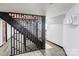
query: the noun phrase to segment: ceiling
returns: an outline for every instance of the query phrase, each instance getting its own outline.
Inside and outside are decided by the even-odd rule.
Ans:
[[[76,4],[74,3],[58,3],[54,4],[49,7],[48,8],[46,12],[46,16],[49,16],[49,19],[51,17],[55,17],[60,15],[65,14]]]
[[[49,3],[0,3],[0,11],[11,12],[25,13],[30,14],[34,14],[41,15],[45,15],[47,9],[49,5],[52,5]]]
[[[7,12],[14,12],[21,13],[32,14],[41,15],[45,15],[50,17],[54,17],[64,13],[67,13],[68,11],[74,4],[68,3],[63,3],[65,4],[59,3],[55,4],[57,3],[0,3],[0,11]]]

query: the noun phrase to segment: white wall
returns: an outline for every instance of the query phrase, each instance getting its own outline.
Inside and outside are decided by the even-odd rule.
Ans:
[[[11,38],[11,25],[7,24],[7,40]]]
[[[0,46],[2,46],[3,39],[2,36],[2,19],[0,19]]]
[[[2,46],[3,42],[3,32],[2,34],[3,30],[2,25],[3,20],[0,18],[0,46]],[[8,40],[11,36],[11,27],[8,23],[7,25],[7,38]]]
[[[72,25],[68,25],[64,24],[63,27],[63,46],[67,54],[68,55],[72,55],[70,56],[74,55],[78,56],[77,55],[79,56],[79,25],[77,26]],[[79,14],[79,4],[76,4],[74,7],[67,12],[65,19],[68,19],[72,16],[70,15]]]
[[[46,16],[46,31],[47,29],[46,35],[46,39],[52,42],[61,46],[63,46],[63,36],[62,38],[63,32],[63,20],[65,16],[65,15],[68,11],[74,4],[64,4],[61,3],[57,4],[53,4],[47,9]]]
[[[62,16],[59,16],[55,18],[47,20],[47,32],[46,33],[47,37],[46,35],[47,40],[48,40],[61,46],[62,46],[62,36],[63,28],[62,24],[64,16],[65,15],[60,15]],[[59,20],[60,20],[60,21],[59,22]]]

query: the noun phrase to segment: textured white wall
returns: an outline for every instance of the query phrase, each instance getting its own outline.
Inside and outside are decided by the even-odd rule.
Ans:
[[[47,9],[46,16],[46,31],[47,29],[46,35],[46,39],[61,46],[63,46],[63,36],[62,38],[63,34],[63,22],[65,15],[68,11],[74,4],[64,4],[61,3],[57,4],[53,4]]]
[[[46,36],[47,40],[48,40],[61,46],[62,46],[62,38],[63,26],[62,25],[63,19],[65,15],[61,15],[54,18],[50,19],[48,19],[46,20],[47,28]]]
[[[0,46],[2,46],[2,41],[3,43],[2,36],[2,19],[0,19]]]
[[[63,46],[68,56],[69,55],[76,55],[77,56],[78,55],[79,57],[79,24],[78,26],[70,25],[63,25]],[[79,14],[79,4],[77,4],[67,12],[65,19],[70,19],[68,18],[72,16],[70,15]]]
[[[47,31],[46,35],[46,39],[52,42],[61,46],[62,46],[62,30],[63,32],[62,24],[53,24],[48,27],[46,28],[48,28]]]
[[[11,27],[8,23],[7,25],[7,39],[10,39],[11,37]]]

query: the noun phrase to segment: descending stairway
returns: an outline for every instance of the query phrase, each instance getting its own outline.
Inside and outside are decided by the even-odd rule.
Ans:
[[[44,16],[28,15],[27,14],[21,14],[21,13],[12,13],[12,12],[0,12],[0,18],[2,18],[4,21],[6,21],[9,25],[11,25],[11,33],[12,35],[10,35],[15,37],[11,37],[11,40],[10,43],[11,43],[11,55],[16,55],[17,53],[15,53],[16,51],[19,51],[19,55],[21,53],[21,49],[19,48],[19,50],[17,50],[17,47],[18,45],[17,45],[17,41],[20,42],[19,44],[19,47],[23,44],[23,47],[20,47],[24,49],[24,52],[22,53],[27,52],[26,46],[27,47],[27,43],[29,39],[30,42],[34,43],[37,46],[38,49],[44,49],[45,48],[45,32],[44,31],[45,31],[45,17]],[[38,30],[39,27],[38,27],[38,23],[40,22],[38,21],[39,18],[41,21],[42,24],[41,24],[41,33]],[[20,40],[20,39],[17,39],[17,36],[18,34],[17,33],[19,33],[19,36],[22,36],[20,38],[23,37],[23,40],[22,39]],[[36,24],[36,27],[35,26],[31,26],[32,25],[35,23]],[[12,28],[14,29],[14,33],[12,32]],[[14,49],[14,53],[12,53],[12,51]],[[29,26],[31,26],[30,29]],[[32,29],[32,27],[35,27]],[[33,30],[36,30],[33,32]],[[31,25],[29,25],[29,24],[31,24]],[[21,41],[23,41],[22,43]],[[33,20],[33,21],[30,21]],[[28,23],[30,23],[28,24]],[[34,29],[34,28],[36,28]],[[40,37],[40,36],[42,36]],[[15,43],[16,42],[16,44]],[[27,26],[28,25],[28,26]],[[33,33],[32,32],[33,32]],[[16,40],[15,40],[16,39]],[[15,50],[16,50],[16,51]]]

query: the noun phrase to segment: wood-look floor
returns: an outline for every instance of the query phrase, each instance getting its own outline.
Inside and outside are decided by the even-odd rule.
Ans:
[[[58,46],[54,44],[49,42],[50,41],[46,41],[46,49],[42,50],[39,50],[31,52],[18,55],[16,56],[66,56],[65,52],[64,52],[63,48],[61,48]]]
[[[46,41],[46,49],[43,50],[39,50],[31,52],[18,55],[15,56],[65,56],[65,53],[62,47],[61,49],[60,47],[55,45],[56,44],[49,43],[51,42]],[[0,55],[3,56],[9,56],[10,51],[9,50],[11,49],[8,49],[8,44],[7,43],[3,45],[5,46],[0,47]]]

